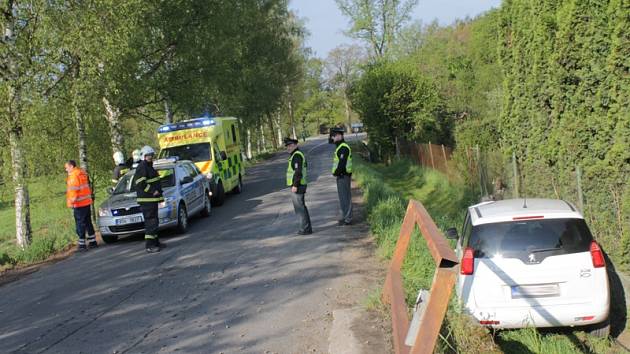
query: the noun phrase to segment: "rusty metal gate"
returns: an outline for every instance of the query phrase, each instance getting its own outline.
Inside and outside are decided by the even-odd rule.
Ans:
[[[434,349],[444,317],[446,313],[452,290],[456,280],[456,266],[458,262],[454,252],[422,204],[414,200],[410,200],[404,219],[383,290],[383,302],[391,305],[391,311],[394,347],[396,354],[407,354],[432,353]],[[404,344],[410,324],[406,305],[401,273],[401,267],[409,245],[411,236],[417,224],[425,240],[436,265],[436,269],[430,291],[430,295],[419,327],[415,336],[415,344],[411,347]]]

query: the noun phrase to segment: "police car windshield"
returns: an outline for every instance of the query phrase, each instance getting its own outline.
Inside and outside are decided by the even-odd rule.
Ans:
[[[592,236],[584,220],[580,219],[538,219],[513,222],[493,223],[474,226],[468,245],[474,249],[475,257],[482,258],[500,257],[505,258],[517,258],[526,262],[531,261],[530,254],[535,254],[534,259],[541,260],[549,256],[589,251]]]
[[[128,173],[122,177],[116,186],[113,192],[113,194],[123,194],[128,193],[132,191],[131,184],[133,177],[133,173]]]
[[[113,194],[123,194],[135,192],[134,186],[131,184],[133,183],[134,171],[132,171],[121,178],[119,182],[114,189]],[[161,186],[163,189],[175,186],[175,174],[173,168],[166,168],[164,169],[157,169],[157,171],[161,177]]]
[[[161,177],[161,185],[162,189],[175,186],[175,173],[173,168],[169,168],[161,169],[158,168],[157,171],[158,173]]]
[[[209,143],[199,143],[197,144],[192,144],[173,147],[162,149],[159,156],[161,158],[165,158],[177,156],[181,160],[189,160],[193,162],[197,162],[208,161],[212,160],[211,152],[211,148]]]

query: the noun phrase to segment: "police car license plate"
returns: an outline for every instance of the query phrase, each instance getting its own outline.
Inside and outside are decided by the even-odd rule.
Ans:
[[[116,219],[115,222],[116,225],[122,225],[135,223],[139,223],[143,221],[143,220],[142,216],[135,216],[137,217],[133,217]]]

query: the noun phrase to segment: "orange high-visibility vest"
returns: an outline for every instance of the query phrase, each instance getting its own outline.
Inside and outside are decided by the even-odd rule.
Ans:
[[[67,180],[67,194],[66,192],[67,206],[70,208],[76,208],[88,206],[92,204],[92,193],[89,184],[88,174],[83,170],[79,168],[74,168],[69,174]]]

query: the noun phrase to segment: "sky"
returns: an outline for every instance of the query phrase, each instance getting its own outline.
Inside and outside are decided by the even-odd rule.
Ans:
[[[343,31],[349,28],[348,22],[338,9],[334,0],[290,0],[290,8],[296,12],[298,16],[306,20],[306,26],[310,34],[306,44],[314,50],[316,56],[325,58],[330,50],[341,44],[352,43],[352,40],[344,35]],[[418,20],[426,24],[436,20],[443,25],[449,24],[458,18],[473,17],[492,8],[500,6],[501,0],[420,0],[413,12],[411,22]]]

